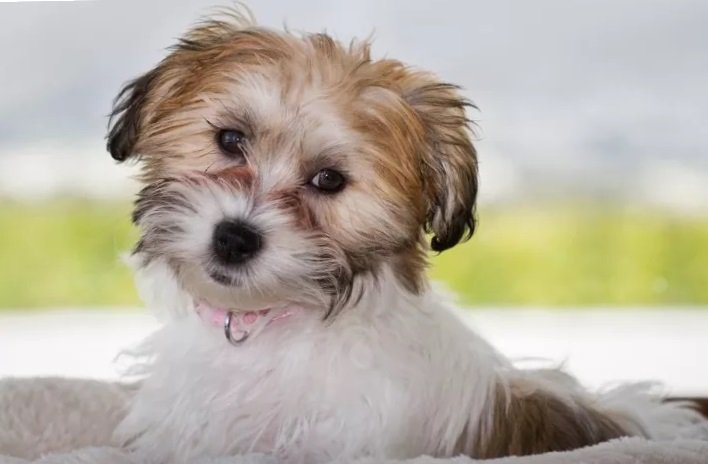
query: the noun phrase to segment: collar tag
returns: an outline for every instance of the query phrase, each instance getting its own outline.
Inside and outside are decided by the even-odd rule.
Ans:
[[[225,337],[229,343],[235,346],[239,346],[252,336],[258,333],[274,322],[291,316],[295,311],[295,307],[291,306],[287,306],[279,310],[274,310],[270,308],[244,312],[214,307],[202,302],[195,304],[195,308],[202,320],[214,326],[222,327]]]

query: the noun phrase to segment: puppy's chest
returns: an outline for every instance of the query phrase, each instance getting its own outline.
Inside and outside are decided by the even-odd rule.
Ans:
[[[426,385],[419,376],[425,373],[396,362],[367,337],[342,335],[336,341],[329,337],[292,337],[285,343],[273,334],[263,334],[254,343],[234,348],[220,339],[210,340],[206,346],[162,357],[154,367],[153,375],[146,381],[124,426],[141,436],[136,442],[137,447],[151,446],[148,441],[171,442],[174,456],[221,455],[255,452],[275,453],[289,457],[291,462],[316,462],[343,455],[390,454],[392,449],[414,456],[419,443],[410,424],[421,423],[418,416],[425,413],[414,406],[421,392],[411,390],[411,385]]]

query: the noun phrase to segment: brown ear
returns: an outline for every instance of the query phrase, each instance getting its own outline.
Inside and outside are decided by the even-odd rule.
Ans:
[[[407,88],[404,97],[419,115],[426,131],[426,144],[421,154],[424,180],[428,203],[425,231],[433,234],[430,247],[435,251],[441,252],[470,237],[475,229],[475,210],[478,185],[476,151],[471,140],[471,131],[464,110],[473,105],[460,95],[458,86],[437,82],[430,75],[413,75],[415,85]]]
[[[144,108],[150,88],[155,78],[156,70],[153,70],[126,84],[114,100],[108,124],[107,149],[114,159],[121,162],[134,155],[134,150],[144,116]]]

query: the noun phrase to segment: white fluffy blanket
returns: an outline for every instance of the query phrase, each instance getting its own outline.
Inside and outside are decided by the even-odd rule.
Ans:
[[[129,386],[82,380],[48,379],[21,380],[17,379],[0,379],[0,464],[25,464],[30,462],[45,464],[144,464],[118,448],[109,446],[111,431],[121,417],[132,390]],[[494,464],[708,464],[708,421],[686,429],[680,438],[670,441],[650,441],[638,438],[624,438],[573,451],[524,457],[514,457],[484,461],[479,461],[464,457],[441,459],[425,457],[404,461],[408,464],[473,464],[482,462]],[[201,460],[194,464],[279,464],[276,458],[260,455]],[[363,459],[355,464],[399,464],[403,461]]]
[[[594,446],[569,452],[555,453],[523,457],[514,457],[480,461],[464,457],[441,459],[423,457],[405,461],[357,460],[356,464],[431,464],[473,464],[477,463],[500,464],[638,464],[708,464],[708,441],[693,439],[678,439],[671,442],[653,442],[637,438],[628,438],[615,440]],[[129,455],[109,446],[101,448],[86,448],[67,453],[55,454],[33,461],[28,461],[16,458],[0,457],[0,464],[25,464],[29,462],[48,464],[140,464]],[[259,455],[216,459],[206,459],[194,464],[279,464],[275,458]]]

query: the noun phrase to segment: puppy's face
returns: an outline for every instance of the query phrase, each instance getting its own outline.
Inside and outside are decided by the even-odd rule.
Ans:
[[[235,18],[208,21],[189,32],[156,68],[127,85],[116,100],[107,145],[113,157],[121,161],[136,156],[142,163],[145,186],[136,203],[134,219],[143,234],[137,248],[147,261],[160,258],[173,268],[183,287],[197,298],[245,308],[290,301],[332,311],[344,305],[361,277],[374,275],[386,264],[410,291],[420,291],[427,247],[425,233],[432,233],[432,249],[442,252],[472,232],[476,182],[476,161],[464,112],[465,103],[453,86],[435,81],[429,74],[414,72],[395,60],[371,61],[366,43],[344,47],[325,35],[296,36],[258,28]]]

